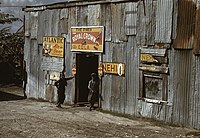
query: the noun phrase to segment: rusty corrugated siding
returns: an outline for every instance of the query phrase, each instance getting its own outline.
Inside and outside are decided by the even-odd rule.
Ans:
[[[198,3],[197,5],[196,16],[195,31],[195,41],[193,49],[194,54],[199,54],[200,56],[200,6]]]
[[[177,34],[174,45],[174,48],[181,49],[192,49],[193,45],[194,36],[195,32],[195,21],[196,5],[194,1],[192,0],[179,0],[178,3],[178,12],[177,29]]]

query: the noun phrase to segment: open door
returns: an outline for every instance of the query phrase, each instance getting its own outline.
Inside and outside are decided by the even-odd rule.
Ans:
[[[91,73],[96,73],[98,76],[98,55],[84,54],[77,54],[76,57],[76,98],[75,100],[76,104],[81,104],[88,103],[88,94],[89,92],[88,87],[88,83],[91,78]]]

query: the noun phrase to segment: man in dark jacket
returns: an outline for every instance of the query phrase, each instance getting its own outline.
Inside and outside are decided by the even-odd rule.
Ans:
[[[63,73],[60,75],[60,79],[59,80],[55,82],[55,85],[57,88],[58,99],[56,107],[61,108],[61,104],[63,104],[65,99],[65,86],[67,86],[67,81],[73,79],[71,78],[75,78],[73,77],[65,78],[64,74]]]

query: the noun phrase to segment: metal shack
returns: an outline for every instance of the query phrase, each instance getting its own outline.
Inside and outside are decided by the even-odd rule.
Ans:
[[[26,69],[28,76],[26,91],[28,98],[44,99],[52,102],[56,102],[56,89],[54,85],[55,81],[59,78],[59,73],[64,70],[66,77],[75,75],[75,79],[69,81],[66,91],[66,97],[65,102],[69,104],[80,104],[87,103],[87,98],[88,92],[87,85],[90,78],[90,73],[94,72],[98,74],[100,79],[100,90],[103,100],[100,100],[100,105],[103,110],[155,119],[177,125],[200,129],[200,23],[200,0],[92,0],[88,1],[76,0],[68,0],[67,2],[36,6],[28,6],[24,9],[25,13],[25,37],[24,58],[26,62]]]

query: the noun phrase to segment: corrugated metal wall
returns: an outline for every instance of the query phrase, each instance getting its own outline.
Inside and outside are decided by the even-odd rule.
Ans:
[[[177,36],[176,36],[174,48],[181,49],[192,49],[193,47],[193,43],[195,31],[195,20],[196,6],[194,0],[179,0],[178,3],[178,9],[177,26]],[[176,10],[175,12],[177,12]]]
[[[184,126],[185,125],[189,123],[189,114],[190,92],[192,91],[191,89],[192,83],[191,85],[192,69],[192,52],[191,50],[189,51],[175,50],[174,57],[174,62],[173,60],[174,66],[174,89],[173,110],[173,122],[176,124],[180,124]]]
[[[192,0],[175,1],[171,0],[147,0],[143,1],[133,2],[108,3],[84,5],[74,6],[58,9],[30,12],[25,12],[25,54],[24,58],[27,64],[28,80],[27,89],[28,97],[39,98],[45,99],[50,101],[56,101],[56,90],[53,85],[55,81],[50,81],[49,76],[51,71],[43,69],[46,67],[45,61],[53,65],[53,68],[59,72],[63,70],[63,58],[42,57],[42,36],[62,36],[66,38],[65,56],[66,76],[72,76],[71,71],[72,65],[76,60],[76,56],[70,50],[70,30],[71,26],[76,26],[99,25],[105,26],[105,51],[101,56],[103,62],[120,62],[125,63],[125,76],[119,76],[105,74],[102,78],[102,94],[103,98],[102,105],[102,109],[111,111],[121,113],[152,118],[174,124],[197,128],[200,128],[200,99],[200,76],[199,72],[200,68],[200,58],[192,53],[192,48],[194,28],[193,21],[198,22],[196,18],[190,17],[194,12],[195,6]],[[147,52],[150,49],[156,51],[164,47],[166,53],[157,53],[158,56],[162,55],[163,61],[162,65],[169,67],[169,74],[162,75],[167,80],[165,84],[163,80],[159,87],[163,87],[162,85],[167,85],[166,92],[167,103],[157,104],[140,100],[140,91],[141,87],[140,82],[141,71],[139,70],[140,62],[140,49],[145,48]],[[70,81],[66,91],[66,102],[72,104],[75,96],[75,81]],[[172,47],[179,49],[190,49],[188,50],[178,50],[170,49],[172,40],[176,38],[175,42]],[[192,10],[183,8],[188,4]],[[198,24],[196,25],[196,34],[198,34]],[[184,18],[183,25],[180,19]],[[198,35],[196,35],[196,40],[198,40]],[[160,93],[164,89],[159,89]],[[176,6],[179,4],[178,9]]]
[[[172,17],[173,7],[173,0],[160,0],[158,1],[157,2],[156,19],[156,25],[155,42],[158,43],[171,43],[172,26],[172,19],[173,15]]]
[[[200,28],[200,2],[199,0],[197,4],[196,15],[195,30],[195,41],[193,50],[194,54],[196,54],[200,55],[200,30],[199,32]]]

